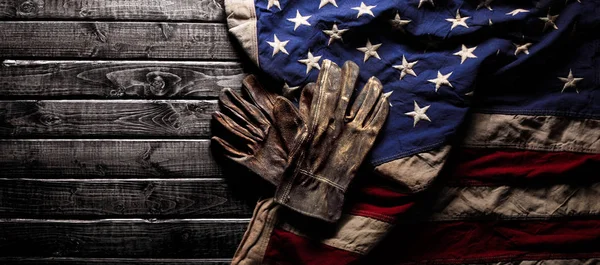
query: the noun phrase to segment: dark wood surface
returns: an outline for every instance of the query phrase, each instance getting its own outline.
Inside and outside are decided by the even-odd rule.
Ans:
[[[84,22],[62,21],[11,21],[0,23],[0,30],[2,38],[0,42],[0,57],[27,58],[35,57],[40,58],[123,58],[160,58],[167,59],[171,58],[200,60],[204,59],[217,60],[233,60],[237,58],[226,32],[226,25],[219,23],[179,23],[157,22]]]
[[[45,138],[62,138],[69,137],[74,138],[105,137],[109,138],[122,137],[131,137],[154,138],[158,137],[193,138],[205,138],[210,136],[210,124],[211,114],[218,109],[217,102],[213,100],[18,100],[12,101],[0,101],[0,135],[6,138],[36,137]]]
[[[0,126],[0,264],[11,265],[21,264],[164,265],[228,265],[247,226],[257,197],[250,195],[257,187],[236,184],[238,179],[249,179],[248,172],[238,171],[225,175],[210,150],[210,116],[217,109],[216,98],[222,88],[239,89],[249,63],[241,59],[239,48],[229,39],[222,0],[0,0]]]
[[[232,243],[240,240],[248,223],[248,219],[169,219],[165,220],[149,219],[103,219],[95,220],[12,219],[8,220],[0,220],[0,256],[39,257],[83,257],[96,258],[100,257],[145,258],[227,258],[232,256],[237,246]]]
[[[249,218],[253,212],[250,203],[235,197],[223,179],[175,179],[171,180],[161,179],[123,179],[109,180],[105,179],[57,180],[31,179],[0,179],[0,214],[3,218],[14,217],[24,217],[33,218],[40,217],[89,219],[94,218],[129,218],[133,217],[156,218]]]
[[[26,140],[0,140],[0,178],[43,178],[47,179],[66,178],[211,178],[222,178],[222,170],[212,157],[209,140],[147,140],[125,139],[88,139],[84,140],[64,139],[30,139]]]
[[[230,264],[230,259],[163,259],[141,258],[65,258],[61,257],[43,258],[29,258],[21,257],[17,258],[11,257],[6,258],[0,258],[0,264],[7,265],[226,265]]]
[[[224,20],[223,0],[1,0],[0,5],[0,19],[40,19],[97,20],[130,20],[153,21],[185,21],[189,20],[200,21],[220,22]]]
[[[136,99],[147,98],[194,99],[210,97],[216,97],[221,90],[227,87],[235,89],[239,89],[244,74],[238,62],[174,61],[99,61],[71,60],[61,61],[53,60],[49,61],[31,60],[5,60],[0,67],[0,98],[63,98],[110,99],[127,98]]]

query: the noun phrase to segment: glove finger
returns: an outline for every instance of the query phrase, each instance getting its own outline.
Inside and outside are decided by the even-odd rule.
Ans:
[[[310,114],[311,104],[316,88],[316,83],[312,82],[306,85],[303,89],[299,100],[299,110],[300,116],[303,120],[307,121]]]
[[[243,82],[242,93],[242,97],[252,104],[260,109],[265,116],[272,122],[273,120],[273,107],[275,99],[277,94],[271,92],[266,90],[259,82],[257,78],[253,75],[249,75],[244,78]]]
[[[219,100],[221,104],[223,114],[237,121],[242,126],[257,136],[257,137],[264,138],[269,127],[269,122],[263,114],[254,106],[243,99],[229,88],[225,88],[220,95]]]
[[[388,114],[390,109],[388,97],[386,96],[382,96],[377,104],[377,106],[370,116],[366,121],[370,121],[364,126],[374,130],[379,131],[387,119]]]
[[[229,88],[224,88],[219,98],[223,106],[228,108],[246,119],[255,123],[255,125],[259,125],[267,127],[270,123],[259,109],[259,108],[244,99],[239,95]]]
[[[335,110],[339,96],[341,91],[340,87],[341,77],[341,70],[339,66],[330,60],[323,60],[322,67],[317,80],[317,90],[313,97],[310,117],[308,120],[311,130],[313,130],[315,136],[321,135],[329,125],[330,121],[335,117]]]
[[[213,135],[222,135],[233,142],[240,145],[245,146],[249,146],[256,145],[257,142],[262,140],[251,133],[246,129],[239,125],[233,120],[227,116],[217,111],[213,113],[213,120],[225,131],[215,131]]]
[[[230,159],[234,160],[238,158],[246,157],[248,154],[242,152],[233,146],[223,139],[217,136],[213,136],[211,139],[211,148],[217,148],[221,154]]]
[[[359,68],[357,64],[351,61],[346,61],[342,68],[342,79],[340,96],[336,110],[336,121],[340,122],[344,122],[344,117],[348,110],[348,106],[354,90],[358,76],[359,72]]]
[[[352,119],[360,124],[364,124],[364,122],[372,111],[379,99],[382,93],[382,85],[380,81],[375,77],[371,77],[363,88],[359,95],[356,99],[352,107],[351,114],[355,115]]]
[[[304,124],[299,112],[297,108],[289,100],[284,97],[279,96],[276,99],[274,106],[275,127],[279,133],[288,152],[293,149],[296,142],[296,139],[301,132]]]

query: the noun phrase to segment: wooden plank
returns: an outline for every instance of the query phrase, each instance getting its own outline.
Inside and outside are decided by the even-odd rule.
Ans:
[[[0,258],[0,264],[7,265],[231,265],[231,259],[155,259],[133,258],[66,258],[62,257],[42,258],[7,257],[9,258]]]
[[[86,58],[182,58],[200,60],[206,59],[217,60],[232,60],[237,58],[227,34],[226,25],[213,23],[169,23],[147,22],[84,22],[62,21],[6,21],[0,23],[0,57],[9,58],[21,57]]]
[[[189,20],[200,21],[221,22],[225,19],[223,0],[43,0],[0,0],[0,19],[43,19],[84,20],[88,19],[101,20],[131,20],[154,21],[185,21]]]
[[[0,177],[7,178],[136,178],[212,178],[222,176],[222,171],[212,157],[208,140],[172,140],[90,140],[0,140]]]
[[[43,138],[54,137],[66,138],[75,137],[147,137],[178,137],[201,138],[210,136],[210,122],[212,113],[218,109],[217,101],[213,100],[62,100],[41,100],[37,101],[27,100],[0,101],[0,137],[39,137]]]
[[[252,206],[233,194],[223,179],[188,179],[114,180],[101,179],[69,180],[11,179],[0,179],[0,214],[3,218],[14,217],[39,218],[78,218],[142,217],[147,218],[154,217],[201,218],[227,218],[252,217]]]
[[[235,62],[208,62],[144,61],[41,61],[19,60],[5,60],[0,68],[0,97],[29,97],[92,98],[193,98],[216,97],[221,90],[226,87],[237,89],[241,87],[242,80],[245,75],[240,64]]]
[[[84,220],[47,220],[25,219],[1,219],[0,224],[0,257],[70,257],[109,258],[175,258],[179,259],[192,258],[231,258],[248,224],[248,219],[187,219],[165,220],[124,219]]]

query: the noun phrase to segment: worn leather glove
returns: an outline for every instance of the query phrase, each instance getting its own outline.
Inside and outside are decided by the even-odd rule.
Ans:
[[[282,134],[273,127],[273,105],[277,95],[264,89],[254,75],[249,75],[243,80],[242,97],[226,87],[220,94],[219,100],[221,111],[214,112],[213,117],[219,128],[214,129],[211,147],[217,149],[217,153],[221,154],[227,159],[244,167],[276,186],[280,183],[282,174],[287,165],[289,146],[294,143],[294,138],[298,129],[290,125],[289,131]],[[300,100],[301,113],[306,116],[310,107],[310,101],[315,84],[311,83],[304,87]]]
[[[386,119],[389,109],[388,96],[382,93],[382,85],[378,79],[372,76],[351,105],[349,103],[353,93],[359,69],[355,63],[347,61],[341,70],[335,63],[324,59],[317,82],[308,116],[302,117],[291,102],[284,98],[278,96],[274,108],[275,123],[281,132],[294,131],[294,126],[300,126],[289,155],[290,164],[284,173],[282,181],[276,190],[275,201],[305,215],[311,216],[329,222],[335,222],[340,218],[345,191],[373,144]]]

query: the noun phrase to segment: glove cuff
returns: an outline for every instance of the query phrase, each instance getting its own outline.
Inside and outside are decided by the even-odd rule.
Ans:
[[[345,187],[339,185],[326,178],[314,175],[304,170],[296,170],[291,178],[284,179],[277,189],[275,196],[275,201],[280,204],[285,206],[304,215],[320,219],[331,223],[336,221],[340,218],[344,200]]]

